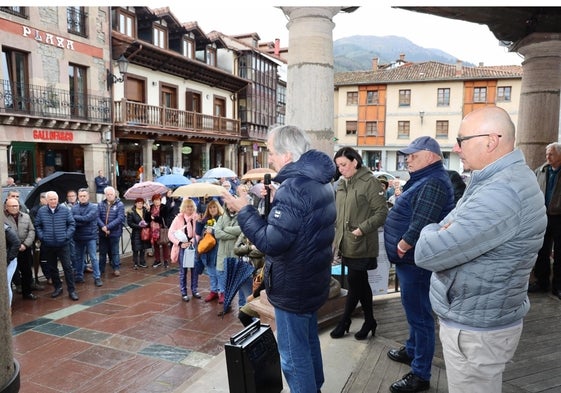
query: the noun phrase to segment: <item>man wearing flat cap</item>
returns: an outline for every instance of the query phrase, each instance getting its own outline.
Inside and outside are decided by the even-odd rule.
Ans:
[[[384,242],[389,261],[395,264],[401,291],[401,299],[410,328],[410,335],[404,346],[399,349],[391,349],[387,354],[390,359],[411,366],[411,371],[390,386],[390,391],[394,393],[426,391],[430,388],[431,369],[435,346],[435,327],[429,295],[431,271],[417,267],[414,260],[415,246],[421,231],[427,224],[440,222],[454,207],[454,193],[452,184],[442,162],[442,154],[438,142],[431,137],[423,136],[412,141],[408,147],[400,151],[407,156],[406,160],[410,176],[394,206],[389,212],[384,227]]]

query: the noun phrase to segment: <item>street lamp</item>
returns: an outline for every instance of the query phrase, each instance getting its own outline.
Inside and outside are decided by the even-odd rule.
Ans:
[[[124,82],[124,74],[126,74],[128,68],[129,62],[125,57],[123,53],[117,60],[117,62],[118,68],[121,75],[121,77],[120,78],[115,75],[108,69],[107,70],[107,89],[109,90],[112,85],[116,83],[120,83]]]

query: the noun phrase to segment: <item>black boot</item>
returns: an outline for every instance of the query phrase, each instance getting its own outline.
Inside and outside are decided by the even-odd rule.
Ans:
[[[372,320],[368,321],[365,321],[362,326],[360,330],[354,335],[356,340],[363,340],[367,338],[370,331],[372,332],[372,336],[375,336],[375,332],[377,327],[377,323],[376,320]]]
[[[243,325],[245,327],[246,327],[252,323],[254,318],[240,310],[238,313],[238,318]]]
[[[344,318],[339,321],[339,322],[335,329],[330,332],[330,336],[335,339],[343,337],[345,334],[349,332],[350,327],[351,323],[351,319],[349,318]]]

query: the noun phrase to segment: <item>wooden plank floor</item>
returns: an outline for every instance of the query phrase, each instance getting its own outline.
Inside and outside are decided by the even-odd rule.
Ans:
[[[531,308],[525,319],[522,337],[513,360],[507,365],[503,378],[503,393],[520,393],[533,392],[561,393],[561,300],[549,294],[530,294]],[[392,348],[402,346],[408,336],[408,327],[399,296],[379,300],[375,298],[374,311],[378,326],[375,338],[370,340],[369,345],[355,371],[348,380],[342,392],[347,393],[366,393],[389,392],[389,385],[411,370],[408,366],[391,361],[387,356],[387,351]],[[448,393],[445,367],[437,326],[436,339],[436,349],[433,364],[430,393]]]

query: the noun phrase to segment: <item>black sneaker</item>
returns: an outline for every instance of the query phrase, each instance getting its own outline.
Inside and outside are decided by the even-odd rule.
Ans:
[[[142,268],[147,268],[147,267],[146,263],[142,264],[137,265]]]
[[[153,268],[157,268],[157,267],[161,266],[162,263],[159,261],[155,261],[157,262],[154,262],[152,266]]]
[[[413,393],[425,391],[430,389],[430,382],[422,379],[416,375],[411,372],[405,374],[401,379],[393,383],[390,387],[390,391],[393,393]]]
[[[96,278],[95,280],[94,278],[94,283],[96,287],[100,287],[104,285],[103,284],[100,278]]]

